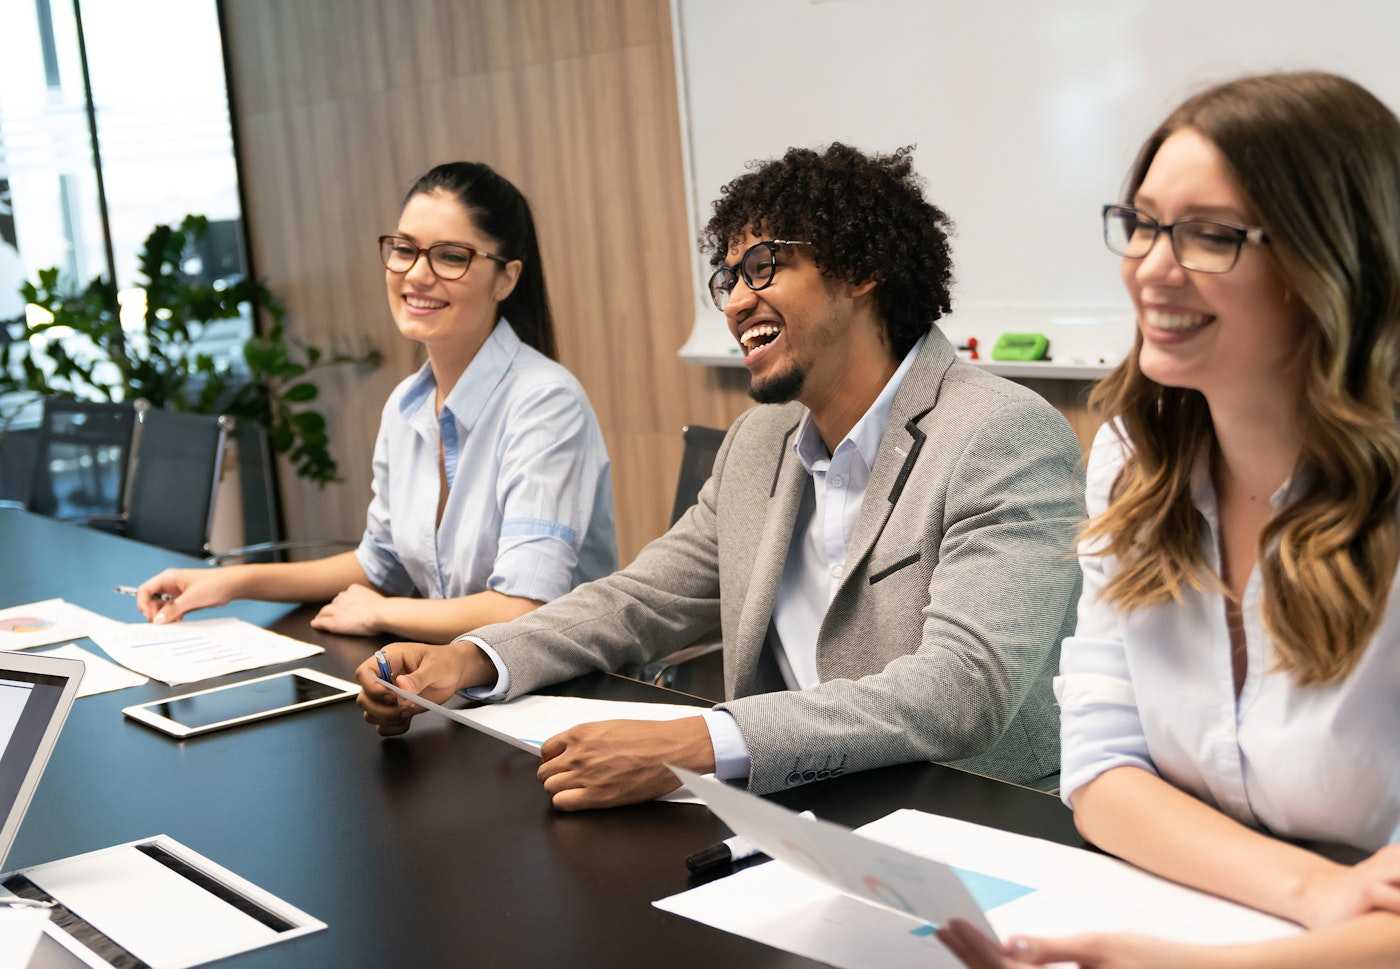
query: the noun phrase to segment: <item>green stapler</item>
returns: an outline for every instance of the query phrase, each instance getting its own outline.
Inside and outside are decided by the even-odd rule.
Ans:
[[[1034,361],[1047,359],[1049,344],[1048,337],[1039,333],[1002,333],[998,337],[991,353],[991,359],[1001,361]]]

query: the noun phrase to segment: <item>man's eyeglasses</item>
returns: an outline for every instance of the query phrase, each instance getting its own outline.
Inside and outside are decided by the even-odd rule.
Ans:
[[[420,257],[426,255],[432,272],[440,279],[447,281],[458,280],[466,274],[475,256],[480,255],[504,266],[509,260],[462,244],[443,242],[424,248],[418,247],[415,242],[400,236],[385,235],[378,238],[382,263],[388,271],[404,275],[412,269]]]
[[[759,291],[771,285],[777,271],[779,248],[783,246],[812,245],[808,242],[788,240],[769,240],[757,243],[746,250],[734,266],[720,266],[710,277],[708,285],[710,294],[715,305],[719,310],[724,311],[734,288],[741,277],[751,291]]]
[[[1265,244],[1268,240],[1263,228],[1245,227],[1205,219],[1189,219],[1163,225],[1147,214],[1128,206],[1110,204],[1103,207],[1104,240],[1107,246],[1114,253],[1127,258],[1138,259],[1145,257],[1151,250],[1159,233],[1164,232],[1169,236],[1173,253],[1179,265],[1188,270],[1209,273],[1225,273],[1234,268],[1244,243]]]

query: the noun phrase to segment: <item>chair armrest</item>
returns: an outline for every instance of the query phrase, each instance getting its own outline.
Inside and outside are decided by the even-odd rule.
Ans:
[[[206,557],[206,565],[221,565],[228,561],[266,552],[274,552],[321,548],[331,548],[345,550],[357,548],[360,543],[356,541],[326,539],[322,540],[263,542],[211,554]]]

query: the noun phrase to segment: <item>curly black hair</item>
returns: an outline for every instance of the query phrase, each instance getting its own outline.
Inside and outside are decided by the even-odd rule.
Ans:
[[[869,155],[837,141],[822,151],[791,147],[781,159],[751,162],[747,172],[724,185],[700,241],[714,268],[722,264],[732,243],[749,231],[761,237],[808,240],[814,261],[821,273],[851,283],[876,280],[875,298],[895,357],[900,359],[951,307],[952,262],[948,237],[953,225],[947,215],[924,198],[922,179],[913,172],[911,145],[889,154]]]

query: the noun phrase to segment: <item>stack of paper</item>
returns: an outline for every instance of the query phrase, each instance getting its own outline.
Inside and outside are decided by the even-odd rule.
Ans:
[[[323,652],[322,648],[271,632],[238,619],[212,619],[159,625],[145,623],[111,624],[89,636],[110,656],[125,667],[170,685],[177,685],[300,659]]]
[[[149,682],[148,677],[117,665],[73,643],[69,643],[57,648],[40,650],[43,655],[75,659],[84,663],[84,673],[76,697],[80,698],[142,685]]]

